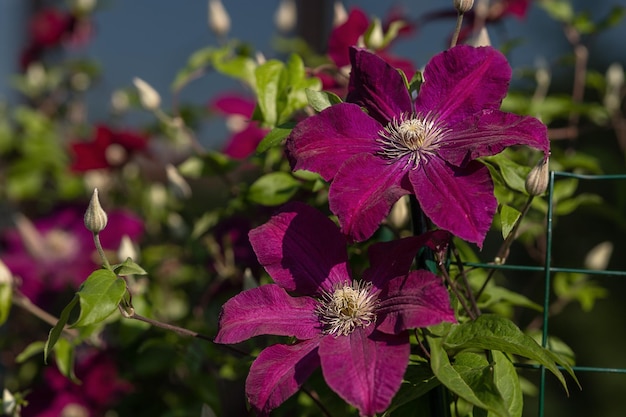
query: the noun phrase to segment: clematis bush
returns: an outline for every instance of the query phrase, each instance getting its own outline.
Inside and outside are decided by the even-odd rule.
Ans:
[[[390,416],[519,417],[536,415],[535,402],[543,401],[544,377],[559,389],[552,394],[563,414],[574,415],[588,405],[575,402],[586,383],[575,370],[578,365],[593,366],[599,354],[589,355],[581,347],[579,327],[594,314],[596,304],[609,305],[612,288],[591,278],[591,269],[626,270],[626,265],[611,256],[614,246],[623,245],[624,201],[601,188],[585,188],[575,177],[551,181],[550,171],[581,174],[624,173],[624,69],[617,63],[602,73],[589,62],[585,35],[610,31],[625,11],[618,6],[605,16],[592,16],[562,1],[455,1],[432,10],[392,8],[381,18],[357,6],[347,10],[337,1],[322,39],[300,30],[295,11],[311,6],[286,0],[279,1],[277,49],[262,51],[230,35],[229,1],[209,0],[209,26],[217,39],[182,62],[167,91],[138,73],[111,93],[111,117],[89,118],[84,94],[105,76],[88,52],[99,3],[85,0],[35,7],[27,44],[18,59],[23,67],[12,84],[25,100],[0,106],[0,342],[3,370],[2,415],[17,416]],[[529,17],[531,8],[561,25],[577,59],[569,69],[574,86],[551,85],[550,68],[530,62],[513,69],[509,60],[518,43],[489,38],[495,25]],[[186,102],[185,92],[205,75],[229,82],[198,103]],[[423,34],[434,21],[451,23],[435,54],[421,53],[421,45],[434,43]],[[606,335],[615,327],[615,316],[593,322]],[[546,289],[545,278],[552,261],[563,265]],[[605,401],[597,401],[585,415],[601,415]],[[559,223],[568,233],[548,235],[547,226]],[[560,316],[560,326],[547,327],[547,317]]]

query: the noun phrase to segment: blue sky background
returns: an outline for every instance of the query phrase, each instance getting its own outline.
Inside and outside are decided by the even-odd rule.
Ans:
[[[169,99],[169,87],[177,72],[193,52],[203,47],[216,44],[217,40],[207,27],[207,2],[203,0],[108,0],[100,2],[99,10],[95,14],[95,36],[86,48],[69,52],[73,55],[91,57],[102,65],[103,77],[88,95],[88,109],[90,120],[102,120],[108,116],[110,95],[117,88],[130,86],[134,76],[142,78],[159,89],[167,106]],[[509,57],[514,68],[533,66],[539,58],[551,62],[568,48],[567,43],[558,24],[551,20],[538,5],[533,5],[527,18],[522,21],[512,18],[490,31],[494,46],[515,38],[523,39],[523,43],[513,50]],[[230,36],[250,43],[270,57],[272,56],[272,39],[277,33],[272,20],[279,0],[223,0],[233,22]],[[23,20],[23,0],[0,0],[0,74],[2,78],[0,97],[12,98],[8,84],[9,75],[15,70],[15,60],[24,35]],[[445,49],[448,35],[454,26],[453,19],[431,23],[421,29],[418,35],[396,45],[396,52],[410,58],[420,66],[424,65],[433,54]],[[622,24],[589,42],[591,59],[599,69],[605,69],[612,61],[626,63],[626,48],[622,47],[626,35],[626,25]],[[384,16],[392,4],[405,8],[408,18],[415,18],[426,12],[450,7],[452,0],[388,1],[344,1],[345,7],[359,6],[369,14]],[[221,76],[214,74],[194,82],[182,93],[181,100],[204,104],[217,92],[237,88],[236,84]],[[573,2],[577,10],[588,10],[596,20],[605,15],[613,5],[626,4],[626,0],[578,0]],[[210,142],[218,139],[206,138]]]

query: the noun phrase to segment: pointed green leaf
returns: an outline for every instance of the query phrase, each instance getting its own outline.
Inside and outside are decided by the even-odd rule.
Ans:
[[[502,205],[500,212],[500,217],[502,232],[503,239],[506,239],[514,227],[521,215],[521,212],[514,208],[510,206],[506,205]]]
[[[491,351],[494,364],[494,382],[503,399],[511,417],[521,417],[523,409],[523,394],[519,378],[515,367],[506,355],[498,351]]]
[[[404,380],[399,390],[393,399],[391,404],[382,417],[388,416],[397,408],[422,396],[440,384],[430,368],[426,362],[422,362],[409,365],[405,374]]]
[[[440,382],[450,390],[465,400],[481,408],[494,413],[501,417],[510,417],[507,409],[501,396],[493,382],[493,369],[485,359],[474,353],[460,353],[455,358],[455,367],[451,364],[447,353],[443,348],[442,337],[426,336],[427,340],[431,349],[431,369]]]
[[[0,285],[0,325],[2,325],[8,318],[12,303],[12,290],[10,282],[2,282]]]
[[[292,130],[296,123],[290,122],[277,126],[270,131],[263,139],[259,144],[256,150],[257,153],[262,153],[266,151],[270,148],[278,145],[290,134]]]
[[[256,180],[250,187],[247,197],[250,202],[268,206],[274,206],[282,204],[289,200],[298,190],[301,183],[290,174],[285,172],[274,172],[265,175]]]
[[[59,339],[58,343],[54,346],[55,357],[55,361],[60,372],[69,379],[77,384],[79,381],[74,372],[74,347],[71,342],[66,339]]]
[[[50,330],[49,335],[44,347],[44,362],[47,363],[47,359],[51,351],[57,342],[63,330],[69,319],[70,314],[73,309],[79,301],[78,295],[75,295],[68,305],[63,309],[59,317],[57,324]]]
[[[16,363],[22,363],[31,357],[43,351],[46,343],[41,341],[37,341],[30,344],[19,354],[17,356],[15,360]]]
[[[80,301],[81,312],[76,322],[72,324],[72,327],[85,326],[100,322],[106,318],[116,310],[126,290],[126,284],[124,279],[117,277],[112,271],[101,269],[93,272],[81,286],[80,290],[77,294]]]
[[[137,264],[129,256],[123,263],[115,265],[112,267],[115,274],[119,276],[134,275],[147,275],[147,273],[142,267]]]
[[[305,90],[307,97],[308,102],[313,108],[316,112],[320,112],[331,105],[340,103],[343,101],[337,95],[331,92],[325,91],[317,91],[307,88]]]
[[[568,388],[564,377],[558,368],[557,364],[562,366],[576,379],[572,370],[568,363],[551,352],[537,344],[532,338],[526,335],[511,321],[502,317],[490,314],[483,314],[473,321],[467,322],[453,327],[445,341],[446,350],[457,352],[468,349],[479,349],[496,350],[525,357],[535,361],[544,366],[557,377],[567,392]]]
[[[282,62],[275,60],[270,60],[255,69],[256,89],[257,90],[258,104],[257,108],[260,115],[262,124],[266,126],[275,126],[278,121],[278,101],[281,88],[281,78],[284,77],[285,67]]]

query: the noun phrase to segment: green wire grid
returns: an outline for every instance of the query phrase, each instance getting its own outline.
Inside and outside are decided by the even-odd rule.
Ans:
[[[553,210],[553,194],[555,177],[566,177],[593,181],[626,180],[626,174],[602,175],[589,175],[555,171],[550,171],[549,177],[547,222],[546,241],[545,266],[503,265],[476,263],[463,263],[468,266],[491,269],[544,272],[544,292],[542,322],[542,347],[546,347],[548,342],[549,306],[552,274],[559,272],[578,273],[592,275],[615,276],[626,276],[626,271],[604,270],[595,270],[572,268],[564,268],[552,266]],[[525,365],[519,364],[516,366],[538,369],[540,373],[540,385],[538,401],[538,417],[544,417],[546,381],[546,367],[539,365]],[[573,366],[572,369],[577,373],[588,372],[622,374],[626,374],[626,368],[612,368],[588,366]]]

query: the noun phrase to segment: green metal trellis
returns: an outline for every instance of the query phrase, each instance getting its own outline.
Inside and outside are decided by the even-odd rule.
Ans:
[[[589,175],[552,171],[549,176],[546,249],[545,266],[501,265],[477,263],[466,263],[467,266],[494,269],[523,271],[544,272],[544,290],[542,322],[542,345],[546,348],[548,341],[549,311],[552,274],[559,272],[578,273],[583,274],[605,276],[626,276],[626,271],[596,270],[557,267],[553,266],[551,257],[552,253],[553,221],[553,202],[554,182],[556,177],[566,177],[594,181],[626,180],[626,174],[606,175]],[[537,365],[532,367],[538,369],[540,374],[538,405],[538,417],[544,417],[546,382],[546,370],[544,366]],[[613,368],[589,366],[573,366],[572,369],[577,373],[603,373],[626,374],[626,368]]]

